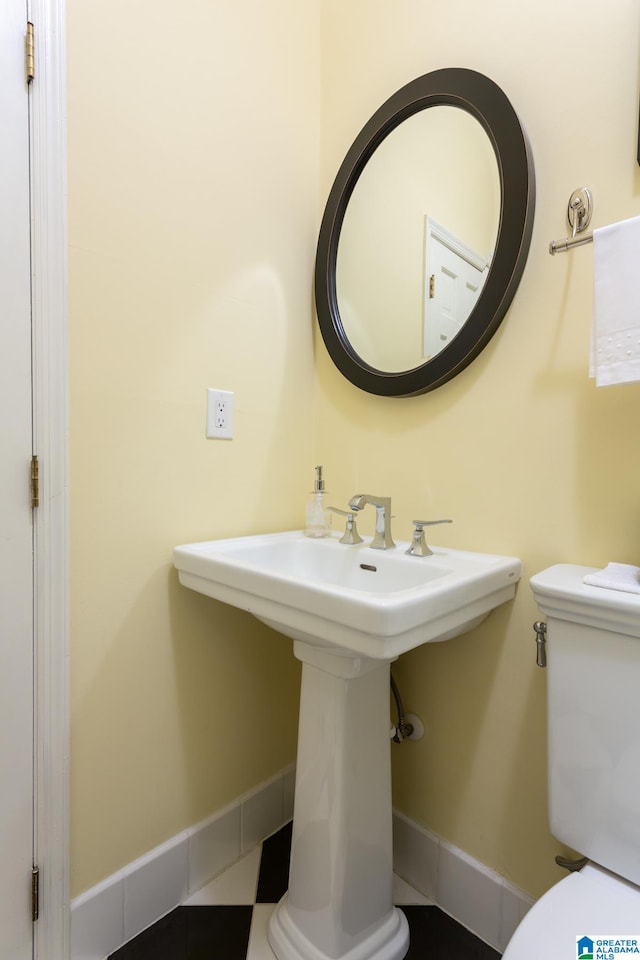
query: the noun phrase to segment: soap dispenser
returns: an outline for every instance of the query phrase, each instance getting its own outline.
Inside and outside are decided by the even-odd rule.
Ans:
[[[323,468],[321,464],[315,467],[316,475],[313,491],[309,494],[306,511],[306,523],[304,532],[307,537],[319,538],[328,536],[330,531],[330,517],[326,507],[324,480],[322,474]]]

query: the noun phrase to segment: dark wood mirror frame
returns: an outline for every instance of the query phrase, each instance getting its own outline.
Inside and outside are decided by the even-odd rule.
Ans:
[[[511,104],[499,86],[482,74],[463,68],[446,68],[419,77],[396,92],[376,111],[357,136],[341,165],[328,198],[319,234],[315,270],[315,299],[320,330],[332,360],[345,377],[362,390],[376,395],[402,397],[425,393],[445,383],[461,371],[481,352],[498,328],[514,296],[526,262],[532,233],[535,201],[535,177],[531,150],[525,133]],[[342,324],[336,290],[336,261],[341,228],[349,200],[361,172],[380,143],[405,119],[430,107],[443,104],[463,109],[479,121],[489,137],[496,155],[501,189],[501,206],[496,246],[489,273],[477,303],[460,331],[439,354],[412,369],[400,372],[389,372],[372,367],[360,358],[351,345]]]

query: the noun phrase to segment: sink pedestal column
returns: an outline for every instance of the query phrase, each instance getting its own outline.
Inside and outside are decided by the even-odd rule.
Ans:
[[[294,653],[303,663],[293,830],[289,890],[272,915],[269,926],[269,941],[279,960],[402,960],[409,947],[407,918],[392,904],[392,824],[390,759],[389,662],[341,654],[339,650],[294,641]]]

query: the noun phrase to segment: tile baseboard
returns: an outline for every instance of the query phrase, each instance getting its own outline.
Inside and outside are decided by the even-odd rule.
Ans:
[[[74,899],[71,904],[71,937],[70,960],[103,960],[139,933],[168,913],[263,840],[292,819],[293,811],[294,765],[288,767],[206,820],[182,832]]]
[[[290,766],[208,819],[177,835],[74,899],[71,904],[71,941],[70,960],[102,960],[183,902],[292,818],[295,769]],[[394,869],[397,875],[488,944],[501,952],[534,900],[481,863],[400,813],[394,810]]]
[[[464,852],[416,823],[395,809],[393,819],[394,844],[393,857],[396,874],[485,942],[502,953],[519,923],[533,904],[534,899],[501,876]]]

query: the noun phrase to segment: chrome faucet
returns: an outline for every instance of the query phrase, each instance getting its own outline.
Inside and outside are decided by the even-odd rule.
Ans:
[[[396,546],[391,535],[391,497],[377,497],[365,494],[353,495],[349,502],[349,510],[361,511],[367,503],[374,506],[376,510],[376,525],[375,534],[369,546],[375,549],[390,549]]]

